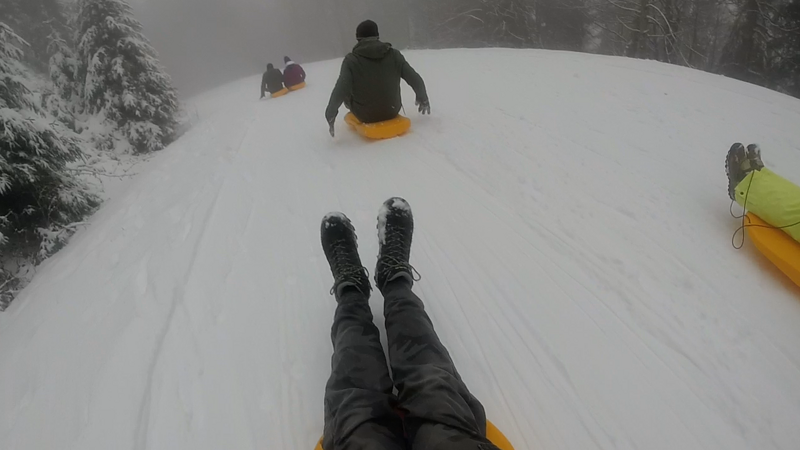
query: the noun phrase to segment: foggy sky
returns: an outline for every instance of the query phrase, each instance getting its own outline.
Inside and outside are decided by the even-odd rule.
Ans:
[[[159,53],[160,58],[183,98],[235,79],[263,72],[268,61],[282,68],[284,55],[289,56],[299,63],[342,57],[355,45],[355,27],[364,19],[373,19],[379,23],[382,38],[400,48],[404,48],[408,41],[408,28],[407,1],[389,0],[131,0],[136,16],[143,23],[145,34]]]

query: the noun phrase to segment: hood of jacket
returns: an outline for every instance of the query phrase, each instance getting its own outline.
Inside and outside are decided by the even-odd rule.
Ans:
[[[392,44],[382,42],[377,38],[363,38],[353,49],[353,54],[370,59],[382,59],[392,50]]]

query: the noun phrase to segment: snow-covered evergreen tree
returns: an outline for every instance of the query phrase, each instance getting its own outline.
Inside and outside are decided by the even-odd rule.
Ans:
[[[0,5],[0,19],[17,32],[28,44],[27,48],[23,57],[25,62],[41,72],[46,72],[50,54],[48,48],[50,41],[49,36],[54,33],[65,35],[68,31],[67,19],[64,14],[64,3],[58,0],[1,0]]]
[[[123,134],[139,152],[159,150],[167,145],[175,134],[179,107],[176,93],[168,76],[159,62],[155,51],[143,35],[141,25],[133,16],[130,6],[122,0],[80,0],[77,28],[78,78],[80,85],[80,95],[84,113],[104,115],[107,120],[115,122]]]
[[[79,107],[78,86],[77,80],[78,70],[78,60],[70,44],[56,32],[50,36],[51,42],[48,49],[51,54],[49,72],[52,83],[51,92],[48,92],[44,99],[45,106],[49,112],[62,122],[68,125],[71,129],[75,130],[75,121],[74,116]]]
[[[44,246],[43,257],[56,250],[69,233],[64,231],[74,222],[80,220],[98,204],[98,200],[67,168],[67,164],[83,157],[78,137],[42,109],[32,92],[30,71],[21,63],[23,40],[6,24],[0,22],[0,217],[0,245],[5,243],[9,236],[21,234],[25,238],[37,236]]]

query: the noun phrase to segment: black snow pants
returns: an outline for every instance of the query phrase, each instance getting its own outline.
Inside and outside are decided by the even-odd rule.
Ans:
[[[412,292],[410,283],[401,279],[389,283],[384,290],[386,326],[392,377],[389,372],[377,329],[366,296],[354,290],[346,291],[339,300],[332,329],[334,352],[332,359],[332,373],[326,387],[324,403],[325,417],[323,450],[492,450],[497,449],[486,438],[486,420],[484,408],[463,383],[448,352],[439,339],[420,299]]]

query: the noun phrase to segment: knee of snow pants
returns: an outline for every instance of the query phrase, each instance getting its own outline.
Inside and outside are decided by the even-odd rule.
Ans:
[[[380,341],[379,331],[374,324],[367,297],[355,291],[342,298],[335,314],[331,335],[334,348],[331,365],[333,369],[325,390],[324,405],[325,420],[323,438],[323,450],[351,450],[373,448],[400,450],[404,441],[402,421],[395,410],[396,402],[385,356]]]
[[[430,448],[435,442],[456,440],[485,443],[486,419],[483,406],[470,392],[460,377],[448,352],[436,333],[422,302],[413,292],[410,284],[401,281],[392,283],[384,290],[386,327],[388,339],[390,362],[401,408],[406,412],[405,420],[406,432],[414,448]]]
[[[780,176],[769,169],[765,168],[760,171],[751,172],[735,188],[736,199],[739,204],[771,225],[777,227],[783,227],[789,225],[798,224],[782,229],[795,240],[800,242],[800,200],[800,187]]]

